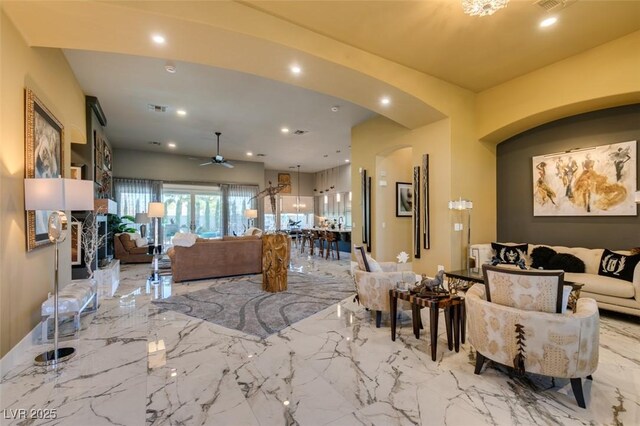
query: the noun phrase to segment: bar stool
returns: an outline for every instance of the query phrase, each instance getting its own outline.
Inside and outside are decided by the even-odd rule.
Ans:
[[[334,249],[335,251],[335,255],[338,261],[340,259],[339,254],[339,248],[338,244],[339,238],[336,234],[337,233],[330,231],[325,232],[324,241],[326,244],[326,255],[325,259],[328,259],[331,253],[332,259],[334,256]]]
[[[304,253],[305,244],[308,243],[309,247],[309,254],[312,255],[314,254],[314,246],[316,238],[314,234],[314,231],[308,230],[303,230],[302,232],[301,253]]]

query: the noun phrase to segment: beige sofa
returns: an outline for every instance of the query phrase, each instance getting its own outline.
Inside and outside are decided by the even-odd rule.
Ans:
[[[210,240],[200,239],[191,247],[184,247],[176,246],[169,249],[167,254],[171,260],[172,273],[174,282],[180,282],[192,280],[247,274],[262,273],[262,240],[258,237],[225,237],[221,239],[214,239]]]
[[[633,282],[599,275],[598,271],[603,249],[576,248],[560,246],[547,246],[559,253],[569,253],[581,259],[585,264],[586,273],[565,273],[565,281],[585,284],[581,291],[581,297],[587,297],[595,299],[599,308],[614,311],[640,316],[640,262],[634,270]],[[490,243],[486,244],[473,244],[470,249],[470,256],[477,259],[476,264],[480,266],[491,261],[493,254]],[[542,245],[528,244],[528,254],[535,248]],[[526,263],[528,267],[531,263],[531,258],[527,256]],[[616,251],[617,253],[629,255],[629,251]],[[514,243],[500,243],[510,245]]]

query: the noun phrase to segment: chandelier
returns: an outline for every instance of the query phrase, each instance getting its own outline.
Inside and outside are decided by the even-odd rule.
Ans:
[[[506,7],[509,0],[462,0],[462,5],[464,13],[473,16],[482,16],[491,15],[500,9]]]

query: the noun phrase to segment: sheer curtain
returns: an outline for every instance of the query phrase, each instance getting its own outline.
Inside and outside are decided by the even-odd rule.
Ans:
[[[226,233],[228,235],[235,233],[239,236],[246,228],[247,224],[247,220],[244,216],[245,209],[257,209],[258,201],[255,197],[258,192],[258,186],[254,185],[239,185],[232,184],[223,186],[223,199],[226,203],[224,210],[224,222],[222,222],[227,224]]]
[[[159,181],[138,179],[132,179],[114,178],[114,184],[115,198],[118,205],[118,216],[128,215],[135,217],[135,213],[143,213],[148,211],[148,206],[149,202],[158,202],[162,201],[162,192],[163,182]],[[150,223],[150,236],[155,235],[155,220]],[[159,235],[161,235],[161,229],[159,229]]]

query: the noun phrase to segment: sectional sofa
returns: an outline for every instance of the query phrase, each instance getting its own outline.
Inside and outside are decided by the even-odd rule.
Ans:
[[[595,299],[599,308],[633,315],[640,316],[640,262],[636,265],[633,275],[633,282],[601,275],[598,274],[603,255],[604,249],[592,249],[576,247],[552,246],[544,245],[560,253],[570,253],[583,261],[586,268],[585,273],[565,273],[565,281],[585,284],[581,291],[581,297],[587,297]],[[476,265],[480,266],[491,261],[494,254],[490,243],[485,244],[473,244],[470,249],[470,256],[476,259]],[[526,259],[527,266],[531,265],[530,255],[533,249],[542,245],[529,244]],[[616,251],[615,253],[630,255],[629,251]],[[500,243],[507,245],[519,245],[514,243]]]
[[[262,238],[255,236],[245,237],[225,237],[221,239],[199,239],[190,247],[175,246],[169,249],[167,254],[171,260],[172,273],[174,282],[180,282],[200,279],[221,277],[246,274],[256,274],[262,272]]]

